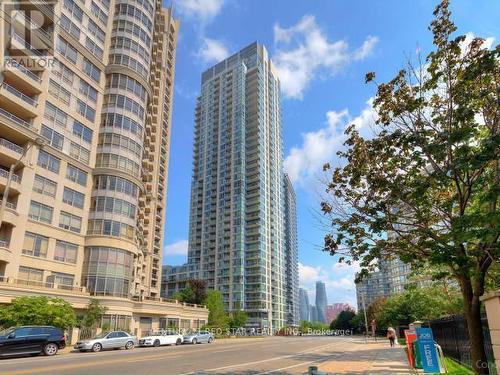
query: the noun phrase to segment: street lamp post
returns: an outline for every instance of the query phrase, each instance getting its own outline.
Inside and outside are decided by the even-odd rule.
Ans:
[[[37,145],[40,149],[44,142],[41,138],[36,138],[34,142],[29,142],[27,147],[24,149],[23,153],[17,161],[10,166],[9,172],[5,189],[4,191],[0,208],[0,229],[3,222],[4,211],[6,207],[10,187],[15,170],[20,164],[30,148],[34,145]]]

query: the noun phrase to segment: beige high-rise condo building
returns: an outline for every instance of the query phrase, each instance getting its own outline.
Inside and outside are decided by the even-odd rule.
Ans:
[[[161,300],[160,285],[175,59],[179,21],[173,18],[171,8],[162,8],[162,0],[90,0],[28,1],[2,1],[0,12],[1,39],[0,55],[0,194],[2,201],[0,212],[0,303],[7,303],[16,296],[34,294],[65,297],[78,309],[85,308],[91,298],[96,298],[109,308],[103,320],[113,328],[119,326],[137,332],[175,324],[185,328],[203,324],[207,316],[207,309]]]

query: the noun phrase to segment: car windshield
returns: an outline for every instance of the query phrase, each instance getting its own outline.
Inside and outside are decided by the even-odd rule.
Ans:
[[[0,331],[0,336],[7,336],[11,333],[14,332],[15,328],[16,327],[12,327],[8,328],[5,329],[1,330]]]
[[[99,334],[94,337],[95,339],[99,339],[104,338],[107,334],[108,336],[109,332],[103,332]]]

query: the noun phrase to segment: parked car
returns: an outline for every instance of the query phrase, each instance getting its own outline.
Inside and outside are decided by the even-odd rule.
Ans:
[[[152,346],[157,347],[161,345],[178,345],[182,344],[183,340],[183,336],[179,334],[172,331],[159,331],[145,337],[142,337],[139,341],[139,346]]]
[[[193,331],[185,335],[184,334],[183,343],[188,344],[188,343],[192,344],[203,343],[211,343],[214,341],[214,337],[212,333],[208,331],[202,331],[204,330],[200,331]]]
[[[51,326],[21,326],[19,327],[13,327],[0,331],[0,356],[14,356],[40,354],[44,354],[50,356],[57,354],[59,349],[63,349],[66,345],[66,338],[61,329]]]
[[[128,350],[133,349],[138,343],[137,337],[133,336],[126,332],[122,331],[113,331],[109,332],[104,332],[98,335],[91,339],[78,341],[75,345],[74,348],[82,352],[87,351],[99,352],[104,349],[115,349],[124,348]]]

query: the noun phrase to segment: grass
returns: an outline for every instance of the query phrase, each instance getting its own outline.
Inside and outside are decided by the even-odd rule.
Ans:
[[[474,373],[470,370],[452,359],[446,356],[445,361],[447,372],[447,374],[456,375],[473,375]]]
[[[406,341],[405,338],[401,338],[401,337],[397,339],[399,344],[404,346],[406,345]]]

